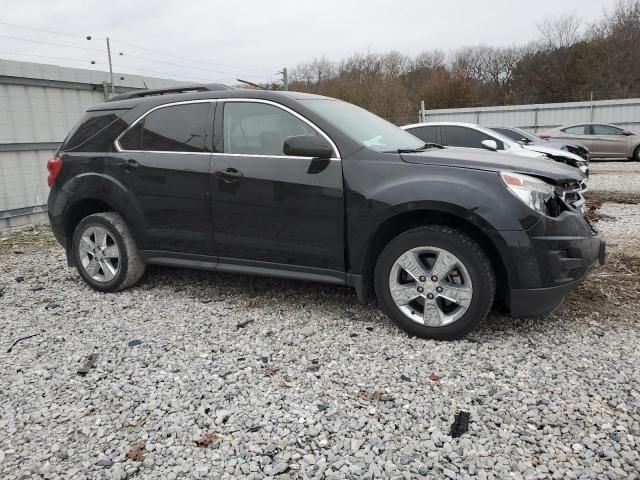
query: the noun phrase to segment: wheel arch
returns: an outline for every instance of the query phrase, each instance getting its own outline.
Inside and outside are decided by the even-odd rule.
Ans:
[[[377,258],[388,243],[400,234],[413,228],[426,225],[442,225],[457,229],[477,242],[487,255],[494,269],[496,277],[496,300],[505,301],[508,294],[508,273],[504,259],[495,243],[486,232],[466,218],[447,212],[432,210],[413,210],[396,214],[382,222],[370,238],[362,259],[361,271],[366,296],[371,297],[373,293],[373,276]]]

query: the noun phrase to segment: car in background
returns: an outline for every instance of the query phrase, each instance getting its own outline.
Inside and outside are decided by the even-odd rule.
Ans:
[[[569,165],[578,169],[587,177],[589,169],[587,161],[575,154],[545,145],[522,145],[518,142],[486,127],[471,123],[453,122],[430,122],[409,125],[400,127],[427,143],[434,143],[446,146],[485,149],[502,153],[506,153],[530,158],[549,159]]]
[[[588,123],[581,123],[583,124],[566,125],[537,134],[541,139],[554,139],[565,140],[571,142],[577,141],[589,148],[590,152],[591,158],[628,158],[633,160],[640,161],[640,135],[610,124]]]
[[[561,140],[549,139],[543,139],[530,132],[520,128],[504,126],[490,126],[487,127],[516,141],[522,145],[545,145],[572,153],[579,156],[588,162],[590,159],[590,153],[588,148],[584,145],[577,142],[568,143]]]

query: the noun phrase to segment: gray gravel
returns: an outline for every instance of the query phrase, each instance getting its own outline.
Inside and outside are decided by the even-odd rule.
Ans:
[[[613,273],[601,268],[559,311],[543,319],[517,321],[493,314],[479,330],[460,342],[438,342],[409,338],[393,326],[373,305],[361,306],[351,290],[330,286],[201,272],[151,268],[137,287],[114,295],[91,291],[65,263],[63,249],[51,243],[49,234],[27,233],[0,241],[0,428],[0,478],[158,478],[394,478],[629,479],[640,477],[640,298],[623,301],[605,295],[593,309],[587,302],[596,292],[605,291]],[[626,238],[634,205],[603,205],[600,227],[615,238]],[[455,413],[470,411],[469,431],[456,439],[449,434]],[[96,365],[83,377],[77,371],[89,353],[98,353]],[[623,247],[626,255],[638,252],[638,220],[633,226],[636,241]],[[18,343],[7,353],[15,339],[36,334]]]
[[[588,184],[589,190],[594,192],[598,191],[631,193],[636,193],[640,194],[640,162],[628,161],[621,162],[617,161],[592,161],[590,165],[590,176]]]

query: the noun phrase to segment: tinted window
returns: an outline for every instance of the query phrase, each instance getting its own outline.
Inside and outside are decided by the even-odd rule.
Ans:
[[[593,133],[595,135],[622,135],[623,130],[612,126],[606,125],[592,125]]]
[[[152,112],[143,119],[140,150],[147,151],[206,152],[206,137],[209,115],[210,103],[204,103],[185,104],[161,108]]]
[[[437,134],[437,128],[439,127],[433,126],[422,126],[424,127],[419,127],[407,129],[408,132],[417,137],[423,141],[427,143],[438,143]]]
[[[292,136],[309,135],[317,135],[316,131],[310,126],[295,116],[275,106],[261,103],[241,102],[225,102],[224,107],[224,152],[234,154],[259,155],[284,155],[283,148],[285,139]]]
[[[588,131],[588,127],[584,125],[579,125],[581,126],[576,126],[567,128],[563,130],[566,133],[574,135],[584,135],[589,133]]]
[[[81,145],[94,136],[99,132],[117,120],[125,111],[123,110],[118,110],[114,111],[91,111],[86,113],[74,127],[63,144],[63,150],[68,150],[73,149]]]
[[[457,126],[445,126],[443,127],[445,134],[447,146],[451,146],[471,148],[482,148],[482,141],[487,140],[494,140],[496,139],[482,132],[470,128]],[[498,149],[503,149],[504,147],[503,143],[499,141],[495,141],[498,145]]]
[[[517,131],[511,130],[512,129],[500,128],[492,128],[492,130],[497,131],[497,132],[502,134],[513,140],[517,141],[521,141],[525,137]]]

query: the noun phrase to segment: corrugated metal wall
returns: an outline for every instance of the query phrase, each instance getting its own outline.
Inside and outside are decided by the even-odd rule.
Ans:
[[[42,219],[48,193],[46,182],[46,163],[72,126],[90,105],[105,102],[105,85],[109,75],[104,72],[61,67],[50,65],[0,60],[0,228]],[[117,93],[143,88],[160,88],[186,83],[177,81],[124,74],[115,74]]]
[[[562,125],[589,122],[611,123],[632,131],[640,131],[640,99],[627,99],[623,100],[608,100],[589,102],[580,102],[549,104],[540,104],[509,106],[450,109],[428,110],[424,112],[426,121],[450,121],[467,122],[490,126],[496,126],[500,125],[524,128],[536,132]]]

